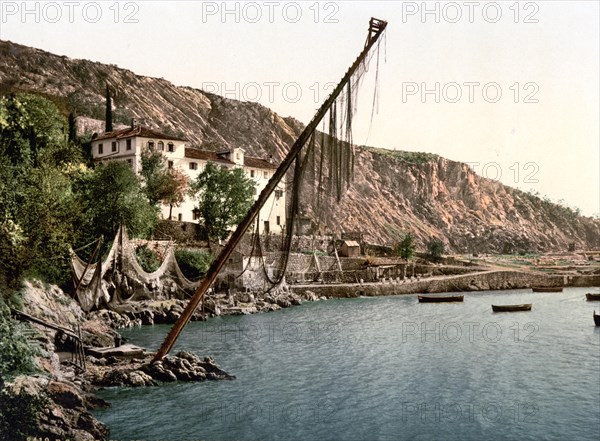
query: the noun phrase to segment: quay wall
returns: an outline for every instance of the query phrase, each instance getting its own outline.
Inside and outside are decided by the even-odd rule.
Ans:
[[[461,292],[530,288],[532,286],[550,287],[567,286],[587,287],[600,286],[600,275],[586,276],[580,275],[574,276],[550,275],[513,271],[488,271],[471,274],[419,280],[406,282],[388,281],[374,283],[352,284],[331,284],[289,285],[290,290],[295,293],[300,294],[310,291],[319,296],[324,296],[332,298],[344,298],[364,296],[382,296],[403,294]]]

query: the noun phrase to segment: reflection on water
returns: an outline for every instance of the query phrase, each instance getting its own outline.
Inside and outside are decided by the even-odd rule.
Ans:
[[[517,439],[596,440],[600,438],[600,328],[594,327],[592,312],[597,303],[584,301],[589,288],[570,288],[561,293],[533,293],[529,290],[499,291],[466,294],[464,303],[419,304],[414,296],[403,296],[320,301],[268,314],[225,317],[188,325],[174,349],[214,356],[221,367],[238,378],[233,381],[170,384],[154,388],[105,390],[99,394],[112,403],[112,408],[96,413],[111,429],[111,439],[184,440],[493,440]],[[157,350],[169,328],[155,325],[123,332],[133,343]],[[490,304],[534,304],[531,312],[492,313]]]

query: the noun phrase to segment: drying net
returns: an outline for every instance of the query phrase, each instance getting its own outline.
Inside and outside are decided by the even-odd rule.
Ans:
[[[76,297],[84,311],[89,311],[105,305],[113,305],[132,300],[138,300],[159,297],[164,291],[158,288],[163,287],[166,278],[176,284],[176,290],[183,291],[194,290],[200,282],[187,279],[182,272],[176,260],[173,242],[168,242],[165,256],[159,268],[151,273],[144,271],[138,262],[135,253],[135,244],[130,241],[125,226],[120,226],[107,256],[104,260],[99,259],[94,263],[85,262],[73,252],[71,261],[71,265]],[[170,284],[171,290],[174,285]]]
[[[332,212],[338,208],[344,194],[353,181],[355,165],[356,149],[353,140],[353,125],[357,110],[359,88],[371,64],[375,64],[375,85],[372,99],[371,124],[378,99],[378,91],[380,52],[380,45],[383,39],[379,39],[374,48],[362,61],[353,75],[349,78],[342,91],[329,107],[326,115],[323,119],[321,130],[314,131],[296,159],[292,170],[288,171],[285,181],[287,192],[287,212],[285,228],[282,233],[281,248],[282,252],[276,261],[267,262],[267,254],[258,227],[260,215],[256,219],[248,262],[238,277],[250,269],[257,271],[257,265],[270,290],[285,283],[285,275],[294,241],[298,237],[301,221],[310,220],[313,235],[331,232],[334,227],[328,223]],[[269,211],[270,207],[263,207],[261,211]]]

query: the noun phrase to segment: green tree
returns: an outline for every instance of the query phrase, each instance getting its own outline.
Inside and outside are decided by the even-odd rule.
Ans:
[[[441,261],[443,255],[445,251],[445,248],[443,243],[440,239],[434,238],[427,243],[427,257],[432,261],[437,262]]]
[[[402,258],[408,260],[412,258],[415,254],[416,247],[413,236],[408,232],[403,239],[403,240],[398,243],[394,248],[395,253]]]
[[[107,82],[106,87],[106,99],[105,122],[105,132],[109,132],[113,131],[112,110],[112,101],[109,87]]]
[[[199,174],[196,180],[191,183],[190,194],[198,200],[197,208],[200,218],[210,239],[226,239],[229,229],[239,223],[252,205],[254,190],[254,182],[244,174],[243,170],[239,168],[228,169],[219,167],[208,162],[203,172]]]
[[[76,131],[76,120],[75,116],[73,112],[69,112],[68,123],[68,141],[71,142],[76,142],[77,138]]]
[[[154,229],[158,219],[158,209],[149,203],[139,180],[127,163],[119,161],[113,161],[99,165],[82,183],[84,196],[88,204],[85,211],[86,230],[93,235],[87,239],[103,236],[106,244],[112,241],[121,223],[125,224],[132,236],[141,237],[148,237]]]
[[[44,277],[48,282],[61,283],[66,277],[69,244],[77,239],[78,231],[74,226],[81,217],[72,190],[72,173],[79,168],[81,156],[78,146],[67,141],[67,121],[52,102],[42,97],[30,93],[0,98],[0,226],[0,246],[2,253],[2,262],[0,266],[0,282],[3,286],[14,288],[27,270]]]
[[[157,151],[145,150],[141,156],[141,170],[140,174],[143,180],[145,193],[150,204],[154,206],[158,206],[160,202],[171,205],[170,207],[179,205],[183,201],[187,187],[187,178],[178,170],[166,168],[166,160],[162,153]],[[171,213],[169,213],[169,218],[171,217]]]

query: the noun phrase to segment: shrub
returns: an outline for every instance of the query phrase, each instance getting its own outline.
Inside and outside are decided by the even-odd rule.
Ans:
[[[27,336],[28,328],[24,324],[14,321],[11,317],[10,310],[4,299],[0,297],[0,372],[4,376],[14,376],[20,374],[31,373],[35,371],[35,367],[33,359],[34,356],[40,354],[39,348],[32,342],[28,340]]]
[[[213,260],[213,256],[209,253],[204,251],[199,251],[177,250],[175,256],[178,264],[185,277],[189,279],[196,279],[201,277],[205,274]]]
[[[428,259],[434,262],[438,262],[442,260],[442,257],[445,251],[443,242],[440,239],[434,238],[427,243],[427,255]]]
[[[135,251],[136,258],[138,262],[144,271],[151,273],[155,271],[160,267],[161,263],[158,258],[156,254],[146,245],[142,245],[137,247]]]
[[[413,236],[409,233],[407,233],[403,240],[398,243],[394,248],[394,253],[404,259],[409,260],[414,256],[416,247],[415,245]]]

